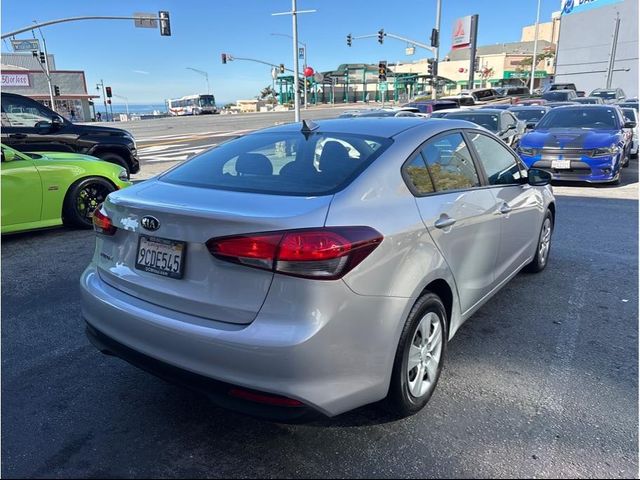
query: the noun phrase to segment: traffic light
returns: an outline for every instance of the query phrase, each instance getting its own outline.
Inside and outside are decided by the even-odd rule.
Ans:
[[[280,74],[284,74],[285,72],[285,68],[284,64],[280,64],[279,66],[279,70]]]
[[[432,47],[439,47],[439,33],[437,29],[433,27],[432,31],[430,41]]]
[[[54,86],[54,96],[60,96],[60,91],[59,86],[55,85]]]
[[[349,34],[347,36],[347,46],[350,47],[352,46],[352,36],[353,35]]]
[[[438,71],[438,65],[436,60],[434,59],[428,59],[427,62],[427,76],[433,78],[437,77]]]
[[[111,99],[107,99],[107,104],[111,105],[112,101],[111,103]]]
[[[43,64],[47,63],[46,62],[45,54],[42,52],[39,53],[40,62]]]
[[[112,91],[111,87],[107,86],[108,87],[105,87],[106,92],[106,96],[107,98],[111,98],[112,96]]]
[[[378,43],[383,44],[384,38],[384,29],[380,29],[378,32]]]
[[[380,61],[378,66],[379,76],[379,81],[383,82],[386,81],[387,71],[387,62],[385,61]]]
[[[168,11],[159,11],[160,25],[160,32],[161,36],[171,36],[170,17]]]
[[[223,53],[221,54],[222,64],[226,64],[227,62],[227,57],[226,53]]]

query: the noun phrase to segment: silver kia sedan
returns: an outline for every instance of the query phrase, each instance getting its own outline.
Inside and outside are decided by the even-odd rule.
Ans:
[[[467,121],[412,118],[353,118],[289,124],[263,130],[224,143],[148,181],[111,194],[95,214],[96,248],[93,260],[81,277],[82,307],[89,339],[101,352],[115,355],[154,374],[202,392],[224,407],[281,421],[303,421],[319,413],[331,416],[380,400],[399,416],[414,414],[426,404],[435,389],[446,358],[447,343],[466,320],[522,269],[541,272],[548,262],[556,208],[547,172],[526,168],[512,150],[489,132]]]

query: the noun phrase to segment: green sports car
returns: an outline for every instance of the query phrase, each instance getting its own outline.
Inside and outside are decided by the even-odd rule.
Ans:
[[[92,226],[93,211],[111,192],[131,185],[126,171],[123,167],[86,155],[63,152],[22,153],[4,145],[0,145],[2,154],[1,163],[1,226],[0,230],[2,234],[55,226],[63,224],[72,226],[88,228]]]

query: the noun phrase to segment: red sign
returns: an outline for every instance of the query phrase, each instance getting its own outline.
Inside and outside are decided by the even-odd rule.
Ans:
[[[314,69],[310,67],[308,67],[304,69],[304,76],[306,77],[310,77],[314,75]]]
[[[466,16],[461,18],[457,19],[453,30],[452,49],[457,49],[464,48],[469,46],[471,42],[471,16]]]

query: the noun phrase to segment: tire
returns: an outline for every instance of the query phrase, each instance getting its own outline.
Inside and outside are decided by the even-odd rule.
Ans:
[[[551,241],[554,225],[554,219],[551,211],[547,210],[540,230],[539,239],[536,249],[536,254],[533,260],[529,264],[525,266],[524,270],[531,273],[538,273],[545,269],[545,268],[548,263],[551,245]],[[542,244],[546,239],[546,248],[542,249]],[[546,230],[547,226],[550,230]]]
[[[401,418],[415,414],[427,404],[435,389],[443,367],[446,356],[448,333],[448,324],[446,310],[440,298],[433,293],[428,292],[419,298],[413,307],[404,326],[396,353],[388,396],[385,401],[387,409],[393,414]],[[420,332],[425,331],[427,338],[435,333],[435,328],[439,329],[439,343],[437,337],[430,343],[421,341],[424,337]],[[412,369],[409,365],[411,353],[418,354],[411,363],[418,362]],[[421,371],[424,376],[420,387],[417,382]],[[416,342],[424,347],[416,347]],[[425,330],[418,330],[422,325]],[[434,368],[433,361],[437,362]]]
[[[84,228],[92,228],[92,216],[96,206],[103,202],[107,195],[116,190],[115,186],[105,178],[99,177],[89,177],[80,180],[71,185],[64,199],[62,214],[63,223],[68,226]]]
[[[128,177],[130,174],[130,166],[122,156],[118,154],[111,152],[103,152],[98,155],[98,159],[99,158],[110,163],[113,163],[122,167],[126,169]]]
[[[631,155],[630,150],[626,155],[623,164],[622,162],[622,167],[624,168],[629,167]]]

